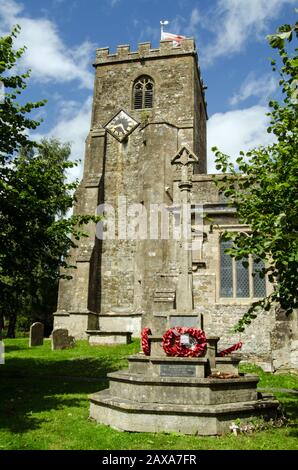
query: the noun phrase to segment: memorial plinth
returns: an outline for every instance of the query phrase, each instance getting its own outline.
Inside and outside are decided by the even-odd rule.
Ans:
[[[216,356],[216,345],[218,338],[208,338],[206,352],[203,357],[170,357],[163,354],[147,356],[141,353],[128,357],[129,369],[108,374],[110,388],[90,395],[90,417],[99,422],[121,430],[139,432],[178,432],[186,434],[213,435],[228,432],[232,422],[239,418],[246,422],[256,417],[275,417],[279,403],[273,396],[262,397],[257,391],[258,376],[238,374],[238,366],[240,358],[236,353],[224,358]],[[162,351],[159,342],[160,338],[151,337],[151,351]],[[218,377],[213,378],[216,372]]]

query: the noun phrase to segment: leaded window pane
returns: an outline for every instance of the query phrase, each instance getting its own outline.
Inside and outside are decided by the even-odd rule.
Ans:
[[[247,259],[243,259],[241,260],[237,260],[236,263],[236,297],[238,297],[245,298],[250,296],[249,287],[249,271],[248,267],[243,266],[243,261],[248,261]]]
[[[258,262],[257,263],[254,259],[253,266],[253,274],[254,272],[253,280],[253,284],[254,294],[253,292],[254,297],[257,297],[262,298],[266,296],[266,282],[265,278],[261,278],[260,275],[260,271],[265,267],[263,259]]]
[[[233,297],[233,267],[232,260],[231,256],[225,253],[225,249],[231,247],[232,243],[231,241],[221,241],[220,246],[220,297]]]

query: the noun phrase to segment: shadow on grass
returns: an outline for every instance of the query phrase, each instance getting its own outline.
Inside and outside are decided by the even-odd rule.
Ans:
[[[114,371],[119,369],[119,358],[116,359],[108,356],[101,356],[97,357],[77,357],[66,359],[52,359],[48,360],[44,357],[30,358],[21,358],[19,357],[7,358],[4,365],[0,367],[0,378],[33,377],[68,377],[105,377],[107,373]],[[124,360],[120,362],[120,367],[123,368],[126,366],[126,361]],[[7,350],[12,346],[8,346]]]
[[[96,383],[73,381],[68,381],[67,379],[53,380],[46,378],[35,379],[34,381],[28,378],[11,378],[1,382],[0,389],[1,396],[0,427],[9,430],[13,433],[19,434],[31,430],[38,429],[46,421],[51,421],[55,417],[46,412],[65,409],[66,415],[70,407],[83,407],[88,406],[88,394],[102,389],[107,387],[107,382],[103,381]],[[36,416],[37,413],[41,413],[41,416]],[[84,395],[82,396],[71,396],[73,395]]]
[[[20,345],[5,345],[5,351],[6,353],[14,351],[26,350],[29,348],[25,347],[24,347]]]
[[[119,362],[108,356],[101,356],[92,358],[75,358],[59,360],[46,360],[46,358],[7,358],[5,365],[0,366],[0,428],[5,428],[14,433],[23,433],[40,427],[44,421],[49,421],[53,418],[48,414],[43,412],[65,409],[72,407],[88,407],[89,403],[86,395],[108,387],[108,382],[104,379],[107,373],[119,369]],[[7,346],[13,350],[17,350],[18,346]],[[98,380],[88,380],[88,377],[98,377]],[[82,395],[81,397],[72,395]],[[40,412],[40,416],[35,415]]]

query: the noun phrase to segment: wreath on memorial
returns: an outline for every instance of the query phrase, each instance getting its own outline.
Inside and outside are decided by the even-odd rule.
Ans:
[[[243,343],[242,342],[238,342],[230,347],[218,353],[219,356],[223,357],[241,348]]]
[[[162,346],[167,356],[190,357],[197,357],[202,356],[206,348],[206,337],[204,331],[203,331],[196,328],[178,327],[167,330],[162,339]]]
[[[142,330],[141,337],[141,343],[142,349],[145,355],[150,356],[150,346],[149,337],[147,336],[151,335],[151,331],[150,328],[146,327]]]

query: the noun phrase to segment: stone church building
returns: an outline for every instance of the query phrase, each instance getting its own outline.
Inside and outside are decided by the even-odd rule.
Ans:
[[[239,341],[243,342],[242,352],[244,359],[253,360],[270,370],[297,368],[297,319],[286,318],[279,312],[261,313],[242,335],[232,333],[232,328],[246,311],[252,301],[265,295],[270,289],[268,282],[253,273],[258,267],[250,257],[248,269],[225,254],[226,242],[221,241],[221,234],[226,230],[248,232],[249,228],[238,224],[234,210],[217,190],[212,175],[207,174],[206,151],[206,127],[207,113],[203,85],[194,39],[184,39],[179,47],[174,47],[171,41],[161,41],[159,49],[152,49],[150,43],[139,43],[137,52],[131,52],[128,45],[118,46],[116,54],[110,54],[108,47],[96,50],[94,93],[91,126],[86,142],[84,174],[76,195],[77,200],[74,212],[80,214],[104,213],[106,224],[88,225],[89,237],[81,239],[70,255],[70,262],[77,267],[72,272],[72,280],[60,280],[58,308],[54,315],[54,326],[67,328],[76,338],[88,338],[93,344],[111,341],[125,341],[130,333],[138,337],[143,326],[150,327],[154,334],[161,335],[171,326],[195,326],[204,329],[207,335],[220,336],[220,348],[224,349]],[[190,229],[186,234],[182,229],[182,207],[189,207]],[[168,224],[170,228],[166,237],[162,227]],[[134,213],[138,218],[138,225],[131,222]],[[164,215],[164,221],[155,227]]]

